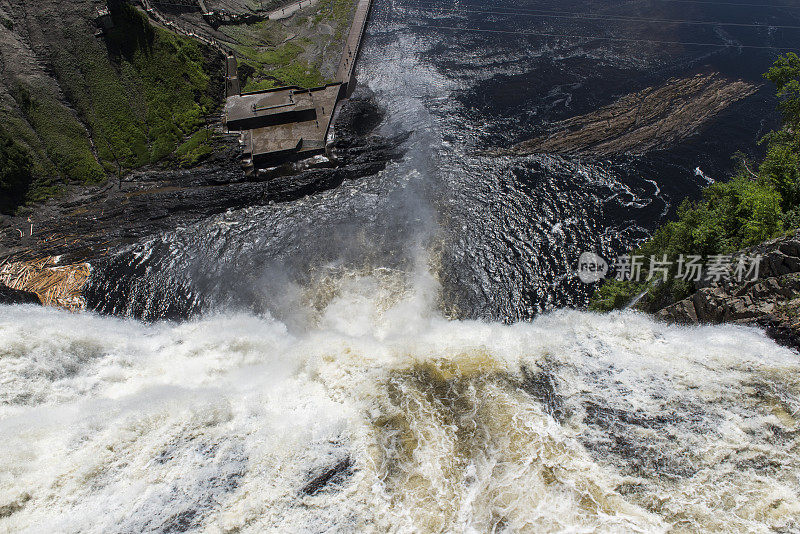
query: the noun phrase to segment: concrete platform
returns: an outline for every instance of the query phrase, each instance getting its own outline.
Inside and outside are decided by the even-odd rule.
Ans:
[[[228,130],[246,130],[250,133],[245,140],[245,149],[251,156],[254,165],[270,165],[293,159],[300,159],[324,152],[328,128],[342,88],[340,84],[332,84],[324,87],[307,90],[288,88],[260,93],[246,94],[230,100],[230,108],[226,108]]]
[[[226,99],[225,111],[226,123],[229,130],[238,130],[251,129],[290,122],[298,122],[315,119],[316,113],[316,108],[314,100],[314,92],[297,88],[282,88],[277,90],[232,96]]]
[[[229,56],[227,62],[227,96],[223,121],[227,130],[242,132],[241,141],[253,167],[273,166],[288,161],[302,159],[325,152],[328,133],[337,103],[351,94],[355,85],[355,66],[371,5],[372,0],[358,0],[350,31],[343,45],[343,53],[337,73],[337,82],[325,86],[307,89],[296,87],[284,87],[251,93],[235,94],[240,84],[236,74],[235,58]]]

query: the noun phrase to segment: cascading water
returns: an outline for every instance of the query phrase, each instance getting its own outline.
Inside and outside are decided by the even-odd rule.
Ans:
[[[603,316],[564,311],[512,326],[445,319],[433,310],[436,282],[389,271],[350,274],[308,290],[317,310],[305,331],[294,331],[267,315],[222,314],[177,324],[144,325],[138,322],[24,307],[0,309],[2,400],[0,431],[0,528],[10,532],[439,532],[648,531],[787,532],[800,528],[800,423],[800,363],[795,352],[777,347],[757,330],[736,327],[674,328],[628,312]]]
[[[388,111],[378,133],[411,133],[404,157],[381,173],[299,201],[235,210],[122,250],[94,274],[92,290],[107,312],[144,319],[194,317],[174,322],[152,322],[27,307],[0,307],[0,531],[17,532],[790,532],[800,530],[800,363],[797,353],[777,346],[758,330],[740,327],[685,328],[665,325],[633,312],[598,315],[553,308],[585,304],[590,291],[571,274],[580,252],[591,248],[610,256],[638,241],[682,199],[706,183],[693,172],[699,164],[709,176],[724,169],[727,153],[697,161],[700,152],[749,144],[764,129],[761,123],[716,124],[728,137],[700,136],[679,150],[631,160],[592,162],[558,156],[488,157],[479,150],[531,137],[538,125],[586,111],[703,62],[757,69],[728,55],[736,52],[680,54],[615,46],[430,29],[427,25],[478,24],[461,2],[438,5],[377,1],[358,76]],[[767,100],[734,109],[737,116],[757,116],[774,104]],[[587,29],[573,19],[548,33],[576,34]],[[516,21],[494,15],[481,23],[506,31]],[[624,79],[624,87],[611,87],[606,79]]]

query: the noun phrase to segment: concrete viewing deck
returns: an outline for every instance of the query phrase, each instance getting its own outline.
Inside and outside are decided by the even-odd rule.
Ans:
[[[236,58],[229,55],[226,61],[226,99],[224,122],[227,131],[241,131],[241,141],[249,159],[248,163],[254,167],[274,166],[283,162],[302,159],[325,152],[329,130],[337,103],[351,94],[355,87],[355,67],[372,0],[358,0],[349,34],[343,44],[343,51],[335,82],[321,87],[306,89],[294,86],[240,94]]]
[[[245,133],[242,138],[245,149],[250,156],[254,167],[275,164],[293,157],[300,159],[324,152],[331,118],[343,86],[337,83],[318,88],[308,89],[290,87],[228,97],[225,106],[226,126],[229,131],[240,131]]]

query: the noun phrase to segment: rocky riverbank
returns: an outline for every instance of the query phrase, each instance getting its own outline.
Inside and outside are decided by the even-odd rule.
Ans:
[[[699,131],[710,121],[735,102],[753,94],[759,88],[742,80],[731,80],[715,72],[681,79],[671,79],[662,85],[624,96],[612,104],[592,112],[553,124],[545,135],[520,143],[508,149],[496,149],[489,153],[499,155],[506,154],[523,155],[538,153],[608,157],[624,154],[640,155],[653,150],[668,148]]]
[[[49,201],[34,208],[31,214],[0,219],[0,262],[29,262],[45,257],[56,257],[59,265],[71,265],[98,260],[118,248],[181,226],[187,226],[226,210],[290,201],[336,187],[344,181],[373,176],[402,154],[401,144],[407,136],[383,137],[372,133],[384,114],[369,93],[359,92],[342,106],[334,131],[334,141],[330,149],[330,156],[250,175],[241,170],[238,144],[234,138],[217,138],[218,146],[212,157],[196,167],[184,169],[161,169],[153,167],[132,174],[103,186],[88,188],[76,188],[64,198]]]
[[[726,283],[702,288],[689,297],[655,312],[655,316],[668,321],[685,324],[719,323],[730,323],[762,327],[775,341],[800,349],[800,231],[791,235],[762,244],[741,252],[747,256],[763,255],[758,280],[736,283]]]

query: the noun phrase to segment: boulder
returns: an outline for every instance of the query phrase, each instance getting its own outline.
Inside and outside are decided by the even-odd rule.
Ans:
[[[38,296],[32,292],[18,290],[10,288],[4,284],[0,284],[0,304],[34,304],[41,305],[41,302]]]

